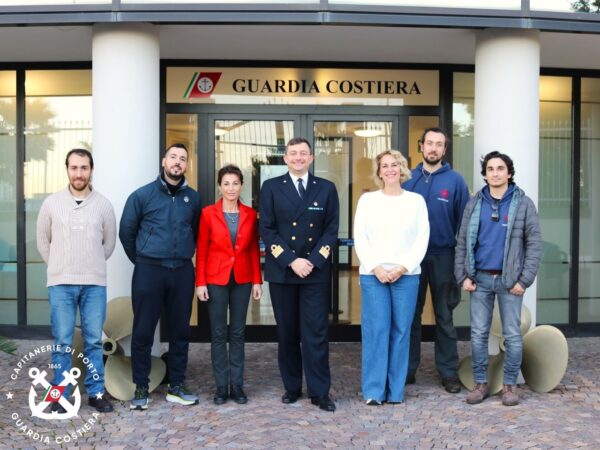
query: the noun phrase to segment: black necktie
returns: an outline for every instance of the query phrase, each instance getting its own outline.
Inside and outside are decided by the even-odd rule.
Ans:
[[[303,185],[303,180],[304,179],[300,178],[297,180],[298,184],[298,190],[300,198],[303,198],[305,193],[305,189]]]

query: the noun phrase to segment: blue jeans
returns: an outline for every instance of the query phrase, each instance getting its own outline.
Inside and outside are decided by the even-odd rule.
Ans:
[[[80,311],[80,319],[84,345],[84,349],[74,349],[76,358],[81,352],[85,354],[84,364],[89,367],[86,372],[85,385],[89,396],[91,397],[104,392],[104,373],[102,339],[102,328],[105,320],[106,310],[106,287],[95,285],[57,285],[48,287],[48,293],[51,315],[51,326],[55,344],[61,348],[52,352],[52,362],[54,369],[53,385],[58,385],[63,379],[63,371],[70,371],[72,364],[72,353],[69,353],[67,347],[71,347],[72,343],[78,306]]]
[[[399,402],[404,400],[404,388],[408,366],[411,323],[414,315],[419,283],[419,275],[404,275],[394,283],[381,283],[374,275],[360,275],[360,282],[362,297],[362,312],[361,319],[362,341],[362,390],[364,399],[372,399],[380,401]]]
[[[475,277],[476,289],[470,296],[471,338],[472,352],[472,364],[475,383],[487,383],[488,353],[488,340],[491,324],[495,297],[497,297],[502,325],[502,333],[505,340],[504,378],[504,384],[516,384],[521,364],[522,348],[522,338],[520,330],[522,301],[524,297],[511,294],[503,284],[501,275],[492,275],[478,270]]]

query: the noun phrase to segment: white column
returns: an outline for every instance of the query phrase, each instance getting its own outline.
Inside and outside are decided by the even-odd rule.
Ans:
[[[509,155],[515,163],[515,181],[537,205],[538,199],[539,159],[539,81],[540,59],[540,33],[536,30],[515,30],[489,29],[478,32],[476,42],[475,67],[475,124],[474,131],[475,189],[483,187],[483,181],[480,175],[480,158],[488,152],[496,150]],[[531,312],[534,326],[536,313],[536,284],[526,290],[524,302]]]
[[[155,26],[147,24],[102,24],[93,26],[92,62],[93,66],[93,153],[95,161],[94,186],[112,202],[119,223],[125,202],[131,192],[154,179],[158,173],[159,130],[160,100],[159,93],[160,59],[158,30]],[[108,262],[108,278],[107,291],[109,300],[115,297],[130,295],[133,265],[127,258],[119,241],[114,253]]]

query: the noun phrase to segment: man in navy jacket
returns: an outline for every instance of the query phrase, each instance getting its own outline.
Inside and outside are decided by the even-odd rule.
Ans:
[[[469,197],[469,191],[464,179],[460,174],[452,170],[449,164],[443,161],[449,142],[447,134],[441,128],[429,128],[424,131],[419,144],[423,160],[412,172],[412,178],[402,186],[407,190],[421,194],[425,199],[428,209],[430,228],[430,238],[427,253],[421,264],[421,270],[418,300],[412,325],[407,383],[415,383],[415,374],[420,362],[421,323],[428,285],[430,287],[432,302],[435,315],[435,364],[445,390],[451,393],[458,393],[461,389],[457,374],[458,359],[456,331],[453,322],[453,311],[460,301],[460,292],[453,277],[454,253],[456,237],[462,214]]]
[[[175,144],[168,148],[162,161],[162,171],[156,180],[134,191],[128,198],[121,218],[119,236],[127,256],[135,265],[132,281],[132,302],[134,318],[131,348],[133,381],[137,387],[131,403],[131,409],[143,410],[148,408],[148,388],[151,365],[151,348],[162,307],[164,307],[169,334],[169,346],[168,367],[170,382],[166,400],[185,405],[197,404],[198,398],[187,390],[184,384],[188,353],[190,329],[189,324],[194,294],[195,271],[191,259],[195,252],[199,217],[201,208],[199,194],[188,186],[184,176],[187,167],[188,153],[184,144]]]
[[[278,344],[278,362],[285,390],[282,400],[285,404],[294,403],[302,394],[302,375],[303,365],[309,395],[313,404],[324,410],[333,412],[336,406],[329,396],[330,383],[328,330],[331,266],[332,254],[337,243],[339,220],[339,200],[334,184],[324,179],[315,177],[308,172],[313,156],[311,145],[305,138],[294,138],[288,142],[284,156],[289,172],[284,175],[265,181],[260,192],[260,213],[259,222],[260,234],[266,246],[265,265],[265,278],[268,283],[277,326]]]

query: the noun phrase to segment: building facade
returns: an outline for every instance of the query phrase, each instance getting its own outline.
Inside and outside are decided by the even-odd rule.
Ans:
[[[383,149],[399,148],[414,166],[420,161],[417,141],[424,127],[441,126],[453,134],[448,159],[476,191],[483,183],[478,169],[480,156],[494,149],[506,152],[515,159],[517,183],[537,202],[542,225],[545,252],[537,283],[527,292],[525,302],[537,323],[551,323],[571,333],[600,334],[600,241],[594,237],[600,226],[600,181],[594,170],[600,166],[600,15],[548,10],[558,2],[531,0],[486,1],[486,9],[469,1],[401,1],[304,0],[291,4],[279,0],[212,3],[200,0],[173,3],[150,0],[77,0],[68,5],[52,0],[9,3],[0,4],[0,130],[0,334],[13,335],[49,325],[44,265],[35,247],[35,221],[44,197],[65,186],[64,157],[69,148],[91,148],[95,159],[94,186],[111,200],[119,217],[129,192],[157,177],[162,149],[174,142],[184,142],[190,149],[189,182],[199,190],[206,205],[216,199],[215,173],[225,162],[239,164],[245,175],[243,202],[256,207],[261,182],[286,170],[281,156],[286,142],[293,136],[305,136],[315,144],[314,173],[336,183],[341,203],[340,244],[332,290],[332,338],[359,339],[360,293],[357,283],[357,259],[352,249],[352,219],[359,195],[376,188],[371,179],[371,159]],[[108,298],[129,295],[132,266],[119,245],[109,262]],[[269,298],[250,307],[248,337],[266,341],[275,337]],[[206,311],[193,310],[194,339],[207,339]],[[467,295],[454,315],[463,333],[469,328]]]

